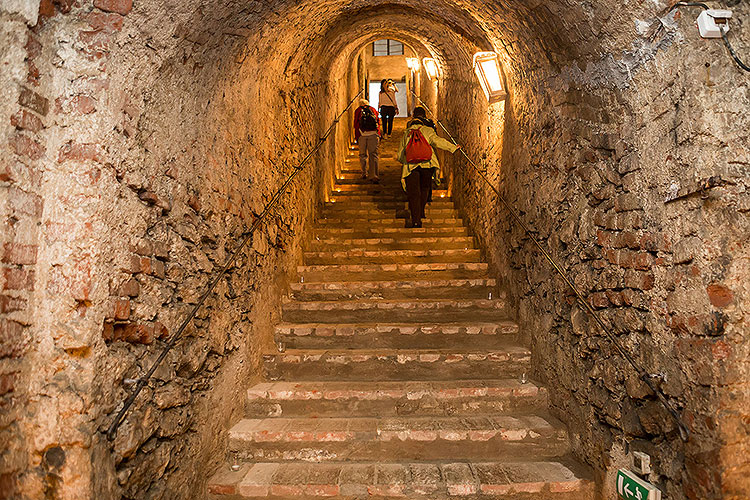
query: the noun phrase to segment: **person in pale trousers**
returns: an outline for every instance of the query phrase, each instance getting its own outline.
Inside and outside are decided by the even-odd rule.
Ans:
[[[368,99],[361,99],[360,106],[356,109],[354,119],[355,138],[359,147],[359,156],[363,179],[368,178],[368,159],[369,161],[369,178],[374,184],[379,182],[378,168],[379,160],[379,145],[381,133],[381,126],[377,111],[369,105]]]

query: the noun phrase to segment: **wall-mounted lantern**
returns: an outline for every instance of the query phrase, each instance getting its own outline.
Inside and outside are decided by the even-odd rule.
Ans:
[[[496,102],[505,99],[507,95],[503,87],[499,61],[498,56],[496,52],[479,52],[474,55],[473,62],[474,69],[481,86],[487,98],[490,103]]]
[[[436,61],[432,58],[424,58],[422,61],[425,71],[427,75],[430,80],[435,80],[438,75],[438,66]]]
[[[419,59],[417,58],[406,58],[406,62],[407,66],[411,71],[415,71],[419,70],[420,64]]]

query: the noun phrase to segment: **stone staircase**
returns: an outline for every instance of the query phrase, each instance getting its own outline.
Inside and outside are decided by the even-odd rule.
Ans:
[[[247,389],[246,416],[229,431],[230,455],[240,458],[239,470],[232,471],[227,463],[207,484],[210,499],[407,498],[411,499],[478,498],[581,500],[594,498],[594,487],[588,472],[569,458],[568,434],[563,424],[547,414],[547,391],[530,381],[522,384],[519,376],[530,371],[530,350],[517,343],[518,326],[510,319],[504,293],[497,286],[445,191],[436,190],[422,228],[405,229],[406,203],[400,184],[400,167],[393,159],[399,133],[381,146],[381,185],[361,180],[356,152],[352,151],[331,199],[318,221],[298,273],[301,280],[293,285],[274,335],[284,351],[265,354],[266,381]]]

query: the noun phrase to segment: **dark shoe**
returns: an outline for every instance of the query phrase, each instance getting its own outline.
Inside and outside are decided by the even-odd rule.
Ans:
[[[379,184],[379,179],[377,178],[375,178],[371,180],[371,183],[374,184]]]
[[[420,221],[418,222],[412,223],[412,228],[422,228],[422,222]]]
[[[363,179],[367,179],[367,173],[363,173],[361,177]]]

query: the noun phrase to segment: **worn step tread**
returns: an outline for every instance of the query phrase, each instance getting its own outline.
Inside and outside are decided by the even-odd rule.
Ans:
[[[292,291],[296,292],[308,290],[347,290],[351,289],[364,290],[374,290],[387,288],[406,289],[415,289],[435,287],[465,287],[469,286],[482,287],[495,287],[497,283],[496,279],[492,278],[482,277],[478,278],[450,279],[424,279],[402,280],[386,280],[350,281],[308,281],[301,283],[292,283],[290,287]]]
[[[374,310],[399,310],[422,309],[459,309],[472,308],[489,310],[504,309],[507,305],[505,300],[499,299],[487,299],[471,298],[467,299],[453,298],[437,298],[433,299],[409,298],[407,299],[392,299],[342,300],[320,301],[291,301],[284,304],[282,308],[288,311],[319,311],[342,310],[351,311]]]
[[[465,462],[344,463],[306,464],[268,462],[242,465],[236,473],[224,468],[209,481],[208,492],[214,495],[235,495],[239,498],[318,498],[322,497],[343,499],[378,498],[410,498],[443,499],[457,496],[471,500],[475,498],[536,499],[593,500],[594,484],[587,474],[576,471],[558,461],[510,462]]]

